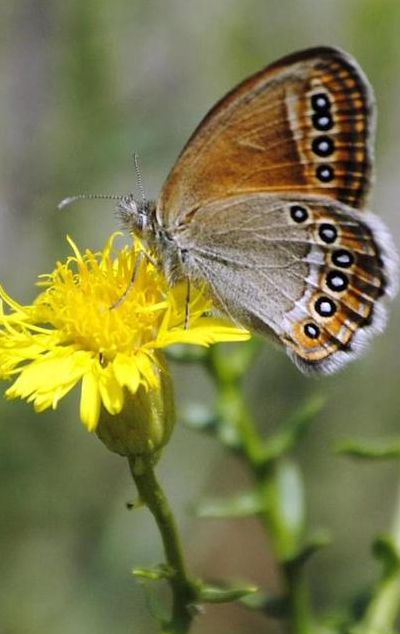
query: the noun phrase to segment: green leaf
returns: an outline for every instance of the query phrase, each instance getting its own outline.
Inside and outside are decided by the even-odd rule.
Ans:
[[[374,556],[382,562],[387,575],[398,572],[400,569],[400,553],[392,536],[390,535],[380,535],[374,542],[372,547]]]
[[[253,585],[225,587],[222,587],[210,585],[205,585],[200,588],[199,595],[199,601],[207,603],[224,603],[236,601],[248,596],[254,594],[258,591],[257,587]]]
[[[218,422],[218,420],[213,411],[206,407],[200,404],[192,404],[188,410],[184,413],[184,422],[186,426],[195,430],[211,433],[215,432]]]
[[[400,458],[400,438],[393,438],[391,439],[357,440],[349,439],[341,441],[335,445],[335,452],[341,454],[356,458],[365,459],[381,460],[384,459],[396,459]]]
[[[385,628],[384,632],[381,628],[372,630],[369,627],[368,632],[368,634],[399,634],[399,630],[389,629]],[[364,624],[361,625],[357,625],[351,628],[348,632],[348,634],[366,634],[366,629]]]
[[[315,416],[319,413],[324,406],[326,400],[320,395],[314,395],[297,408],[290,416],[286,422],[286,426],[290,429],[294,430],[297,436],[302,437],[309,427],[314,421]]]
[[[313,630],[313,634],[350,634],[349,629],[350,625],[349,616],[346,606],[342,611],[336,607],[336,611],[321,615],[318,621],[315,625],[315,630]]]
[[[266,463],[276,459],[289,452],[300,442],[324,405],[324,399],[319,396],[314,396],[294,411],[284,424],[284,430],[269,438],[264,447],[263,460]]]
[[[276,477],[277,491],[276,502],[279,507],[279,513],[281,518],[281,522],[290,536],[290,541],[295,545],[302,534],[304,527],[304,517],[305,513],[304,506],[304,495],[302,478],[301,473],[297,465],[292,461],[288,459],[283,459],[279,461],[276,470]]]
[[[331,543],[331,539],[326,531],[318,531],[305,542],[300,550],[293,556],[285,562],[285,566],[292,568],[299,568],[305,565],[314,554]]]
[[[240,518],[251,517],[258,514],[262,509],[262,503],[256,490],[251,490],[242,492],[229,498],[219,498],[205,500],[196,505],[195,509],[195,513],[198,517],[205,518]]]
[[[286,597],[275,597],[260,593],[254,593],[256,594],[249,595],[240,599],[240,603],[251,610],[258,611],[274,619],[280,619],[287,618],[289,611],[289,605]]]
[[[154,581],[169,579],[174,575],[172,571],[167,565],[161,564],[156,567],[137,567],[132,570],[132,574],[136,577],[143,579]]]
[[[216,425],[218,437],[222,444],[234,451],[240,451],[242,444],[239,433],[235,425],[231,423],[229,419],[227,420],[220,420]]]

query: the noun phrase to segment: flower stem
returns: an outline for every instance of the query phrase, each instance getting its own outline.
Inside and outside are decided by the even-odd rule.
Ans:
[[[289,613],[290,631],[294,634],[310,634],[313,630],[312,621],[310,611],[309,598],[309,594],[305,579],[303,570],[297,570],[296,575],[286,570],[286,580],[290,615]]]
[[[195,613],[194,605],[197,597],[197,590],[195,582],[190,579],[187,573],[175,520],[167,499],[155,475],[152,456],[141,456],[140,458],[132,457],[129,460],[130,469],[142,502],[146,505],[154,517],[162,538],[166,560],[170,573],[168,578],[172,593],[172,613],[170,621],[164,624],[163,634],[184,634],[188,632]]]

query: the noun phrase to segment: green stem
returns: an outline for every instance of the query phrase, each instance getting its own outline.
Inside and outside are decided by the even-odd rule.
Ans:
[[[400,566],[396,565],[391,571],[384,571],[381,579],[376,589],[365,614],[363,621],[352,630],[355,634],[390,634],[393,630],[400,607]],[[391,533],[394,548],[400,559],[400,488],[399,490]]]
[[[277,470],[277,461],[275,460],[261,470],[255,463],[250,465],[257,483],[260,498],[264,500],[263,509],[260,517],[281,568],[287,597],[289,630],[294,634],[310,634],[313,630],[309,593],[305,579],[303,566],[292,566],[290,559],[296,552],[299,546],[291,528],[286,524],[285,519],[281,512],[279,501],[279,490],[277,484],[278,475]]]
[[[292,634],[310,634],[313,630],[310,608],[310,603],[308,587],[304,578],[304,571],[298,568],[294,574],[286,570],[286,579],[288,595],[288,599],[290,612],[289,619]]]
[[[172,613],[171,620],[164,625],[163,634],[187,634],[195,614],[194,606],[197,596],[197,591],[195,583],[188,576],[179,539],[176,523],[167,499],[155,475],[152,457],[141,457],[139,458],[131,457],[129,461],[130,469],[142,501],[148,508],[154,517],[161,535],[167,564],[170,571],[169,581],[172,593]]]

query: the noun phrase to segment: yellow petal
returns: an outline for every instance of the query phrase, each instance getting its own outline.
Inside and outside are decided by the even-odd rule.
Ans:
[[[159,348],[177,343],[181,343],[208,346],[214,343],[221,342],[244,341],[250,338],[250,333],[246,330],[234,327],[227,322],[221,319],[211,318],[199,318],[196,323],[188,329],[179,329],[163,332],[162,334],[153,345],[154,348]]]
[[[81,379],[90,361],[91,354],[83,351],[74,351],[65,347],[49,354],[45,357],[41,357],[29,364],[21,370],[21,374],[15,382],[7,391],[7,397],[12,398],[20,397],[24,398],[36,393],[44,394],[49,393],[53,393],[61,386],[72,386]]]
[[[116,379],[122,386],[126,386],[133,395],[137,390],[140,383],[140,375],[135,358],[122,354],[117,354],[113,362],[113,367]]]
[[[101,406],[101,400],[97,375],[93,371],[89,371],[83,376],[82,383],[80,405],[80,418],[89,431],[93,431],[96,427],[99,419]]]
[[[138,351],[135,356],[135,360],[140,373],[144,381],[145,385],[151,389],[157,389],[159,386],[159,378],[155,370],[155,361],[154,356],[151,360],[147,353],[143,351]],[[152,347],[155,348],[154,344]]]
[[[101,399],[108,412],[112,415],[119,413],[122,409],[124,401],[123,388],[118,382],[113,371],[112,364],[109,364],[105,369],[101,368],[99,372],[99,378],[98,383]]]
[[[39,413],[49,408],[56,409],[59,401],[76,385],[76,381],[72,381],[71,383],[61,386],[54,391],[46,392],[36,392],[27,398],[28,402],[33,402],[34,407],[35,411]]]

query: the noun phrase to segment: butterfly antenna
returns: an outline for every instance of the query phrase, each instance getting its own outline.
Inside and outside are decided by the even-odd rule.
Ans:
[[[64,198],[58,205],[58,209],[62,210],[68,207],[76,202],[76,201],[81,200],[106,199],[107,200],[116,200],[121,201],[125,197],[121,195],[103,194],[80,194],[73,196]]]
[[[58,209],[62,210],[70,206],[76,202],[80,200],[88,200],[101,199],[122,201],[127,197],[122,195],[102,194],[79,194],[64,198],[58,205]],[[146,203],[146,198],[140,169],[139,165],[139,161],[138,154],[135,152],[133,155],[135,169],[138,187],[143,204]]]
[[[133,156],[135,169],[138,187],[141,197],[143,203],[146,203],[146,199],[145,192],[143,184],[142,177],[139,164],[139,159],[138,154],[134,151]]]

